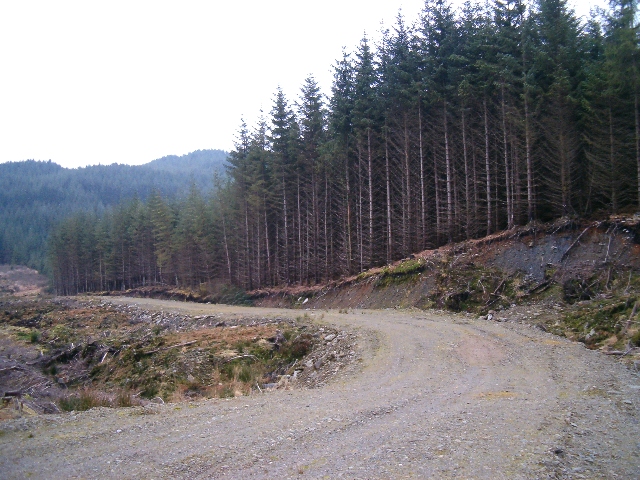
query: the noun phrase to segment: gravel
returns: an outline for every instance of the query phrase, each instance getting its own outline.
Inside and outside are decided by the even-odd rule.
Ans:
[[[419,311],[352,311],[348,313],[309,311],[307,316],[325,325],[329,336],[349,335],[357,359],[324,378],[320,388],[306,388],[302,381],[292,390],[277,390],[245,397],[121,409],[98,408],[86,412],[25,418],[0,423],[0,475],[4,478],[337,478],[467,478],[471,479],[594,478],[640,478],[640,428],[638,417],[640,378],[614,359],[531,326]],[[291,317],[294,311],[199,305],[144,299],[121,299],[145,308],[205,315],[228,314]]]

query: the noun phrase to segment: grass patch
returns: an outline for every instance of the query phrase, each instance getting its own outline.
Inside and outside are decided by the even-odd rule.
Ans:
[[[124,391],[119,391],[111,395],[105,393],[91,388],[85,387],[74,393],[62,398],[58,402],[59,408],[63,411],[84,411],[98,407],[126,407],[139,406],[140,402],[137,398],[133,397],[130,392]]]
[[[104,406],[106,407],[111,406],[111,402],[103,396],[94,391],[86,389],[82,389],[79,393],[70,395],[59,400],[58,405],[62,411],[85,411],[97,407]]]

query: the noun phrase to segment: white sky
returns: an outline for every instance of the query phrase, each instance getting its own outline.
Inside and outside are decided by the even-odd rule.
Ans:
[[[5,0],[0,3],[0,162],[31,159],[50,160],[67,167],[115,163],[141,164],[169,154],[181,155],[195,150],[210,148],[230,150],[242,116],[252,127],[261,109],[268,115],[276,88],[280,85],[290,102],[296,101],[305,78],[312,73],[327,95],[332,81],[331,66],[341,55],[343,45],[352,52],[366,31],[370,39],[377,36],[382,21],[391,27],[400,7],[408,24],[415,22],[424,0],[325,0],[321,2],[298,0],[123,1]],[[604,4],[605,0],[569,0],[579,15],[587,15],[591,4]]]

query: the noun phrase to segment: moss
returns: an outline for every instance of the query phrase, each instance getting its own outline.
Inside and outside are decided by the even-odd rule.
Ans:
[[[426,262],[421,258],[419,259],[412,259],[406,260],[396,265],[385,266],[379,274],[375,284],[376,287],[385,287],[413,282],[417,281],[420,277],[422,272],[426,271]]]
[[[615,298],[601,300],[594,302],[587,302],[570,311],[564,315],[563,320],[568,335],[584,343],[591,348],[595,348],[615,335],[620,336],[620,343],[624,343],[624,327],[630,318],[637,298],[633,297],[622,298],[614,297]]]

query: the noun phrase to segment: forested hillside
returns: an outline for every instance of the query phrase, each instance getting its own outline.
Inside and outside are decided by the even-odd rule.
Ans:
[[[0,164],[0,263],[24,264],[42,271],[45,267],[45,248],[50,229],[57,223],[74,212],[82,211],[91,215],[102,216],[107,208],[136,196],[141,199],[146,199],[154,189],[166,197],[187,194],[191,182],[203,189],[211,189],[215,171],[223,173],[227,153],[219,150],[201,150],[179,157],[175,156],[165,157],[140,166],[131,166],[118,164],[91,166],[85,168],[71,169],[64,168],[52,162],[29,161]]]
[[[168,202],[157,194],[147,201],[124,204],[101,218],[78,216],[59,225],[51,249],[56,286],[61,292],[130,287],[153,282],[193,286],[215,279],[247,288],[281,284],[311,284],[353,273],[453,241],[482,236],[521,224],[567,216],[589,216],[637,210],[640,198],[640,139],[637,4],[636,0],[612,0],[610,10],[597,19],[579,20],[564,0],[493,0],[485,4],[468,3],[458,12],[443,0],[427,0],[421,17],[410,24],[401,15],[375,46],[364,37],[352,54],[345,52],[334,66],[334,81],[330,98],[324,98],[312,76],[307,79],[294,103],[278,90],[270,114],[251,127],[242,123],[230,161],[230,180],[207,199],[194,189],[182,202]]]

